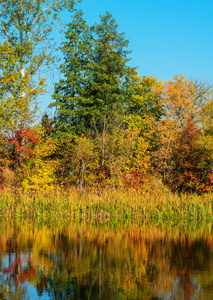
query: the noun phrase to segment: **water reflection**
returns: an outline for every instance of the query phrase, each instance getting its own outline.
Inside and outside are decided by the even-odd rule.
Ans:
[[[0,224],[0,299],[132,299],[213,299],[213,234],[211,226],[184,232],[177,228],[148,227],[135,224],[127,226],[122,225],[114,226],[107,224],[98,226],[84,223],[79,224],[75,223],[51,225],[44,225],[24,223],[20,224]]]

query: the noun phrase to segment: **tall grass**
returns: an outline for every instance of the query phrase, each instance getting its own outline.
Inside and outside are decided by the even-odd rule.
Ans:
[[[2,190],[0,193],[0,218],[9,220],[13,219],[40,220],[76,219],[93,220],[107,220],[111,219],[120,220],[139,220],[144,223],[148,222],[161,223],[169,222],[170,224],[185,223],[212,222],[213,218],[212,203],[213,205],[213,194],[208,194],[200,196],[195,194],[191,195],[184,194],[180,195],[173,194],[167,189],[163,187],[148,188],[121,190],[106,189],[102,190],[92,190],[81,192],[78,189],[72,188],[70,190],[56,189],[52,191],[20,192],[9,190]]]

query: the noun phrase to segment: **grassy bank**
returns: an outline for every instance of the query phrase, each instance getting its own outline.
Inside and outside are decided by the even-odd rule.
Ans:
[[[213,194],[200,195],[175,195],[163,187],[153,188],[137,190],[130,189],[128,190],[118,190],[106,189],[102,191],[95,190],[80,192],[76,189],[64,190],[57,189],[53,191],[43,192],[15,192],[11,190],[2,190],[0,196],[0,215],[1,219],[28,219],[33,220],[37,219],[44,220],[71,219],[106,220],[110,219],[119,220],[140,220],[143,222],[151,222],[160,223],[167,222],[175,224],[181,222],[195,223],[202,222],[213,222],[212,206],[213,202]]]

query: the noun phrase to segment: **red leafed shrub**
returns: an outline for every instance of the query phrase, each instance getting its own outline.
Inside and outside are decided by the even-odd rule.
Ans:
[[[212,174],[208,176],[209,183],[212,184],[213,184],[213,174]]]
[[[8,144],[13,146],[12,152],[13,152],[12,156],[13,160],[16,160],[20,162],[31,157],[33,153],[33,149],[35,145],[39,143],[40,139],[31,129],[27,128],[23,128],[16,132],[12,132],[12,136],[9,136],[7,139]]]
[[[144,177],[142,177],[140,173],[136,171],[132,172],[128,172],[130,173],[124,175],[124,185],[127,187],[133,187],[137,188],[141,186],[144,182]]]

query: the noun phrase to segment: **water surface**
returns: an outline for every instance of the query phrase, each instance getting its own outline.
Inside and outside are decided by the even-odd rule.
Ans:
[[[213,235],[212,226],[196,227],[190,229],[173,227],[148,226],[135,224],[125,225],[77,223],[58,224],[6,223],[0,225],[0,299],[117,299],[206,299],[213,299]]]

